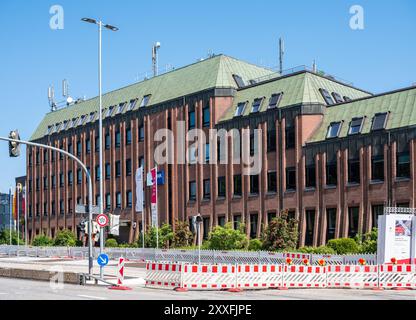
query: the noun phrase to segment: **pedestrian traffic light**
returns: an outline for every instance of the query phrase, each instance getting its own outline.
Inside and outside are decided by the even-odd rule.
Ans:
[[[9,144],[9,156],[13,158],[21,156],[20,155],[20,143],[14,141],[10,141]],[[20,140],[20,138],[19,134],[17,130],[13,131],[11,131],[9,135],[9,139],[18,140]]]

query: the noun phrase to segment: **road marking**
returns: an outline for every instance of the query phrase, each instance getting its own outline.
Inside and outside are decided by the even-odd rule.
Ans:
[[[83,295],[78,295],[78,297],[86,298],[90,299],[101,300],[105,300],[108,298],[95,296]]]

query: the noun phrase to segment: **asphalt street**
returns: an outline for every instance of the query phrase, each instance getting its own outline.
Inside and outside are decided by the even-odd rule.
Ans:
[[[274,290],[247,291],[239,293],[219,292],[202,292],[196,291],[181,293],[170,290],[161,290],[145,288],[141,285],[132,286],[132,291],[113,291],[104,286],[92,286],[64,285],[60,287],[55,284],[47,282],[4,278],[0,278],[0,300],[116,300],[416,300],[416,290],[401,291],[389,290],[380,291],[349,289],[293,289],[284,291]]]

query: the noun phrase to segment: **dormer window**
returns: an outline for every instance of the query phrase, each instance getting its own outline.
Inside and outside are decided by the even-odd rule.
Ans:
[[[140,107],[146,107],[148,105],[151,95],[145,95],[142,100]]]
[[[48,126],[46,133],[46,135],[49,135],[51,133],[53,126]]]
[[[82,116],[81,116],[80,120],[79,125],[84,125],[85,124],[86,116],[84,115]]]
[[[67,130],[69,123],[69,121],[65,121],[63,122],[64,126],[63,124],[63,129],[61,130]]]
[[[283,93],[277,93],[272,95],[269,101],[269,105],[268,108],[270,109],[278,107],[279,104],[281,100]]]
[[[342,97],[336,92],[332,92],[332,96],[334,99],[336,103],[343,103],[344,101]]]
[[[321,93],[327,105],[333,105],[334,103],[332,96],[331,96],[327,90],[321,88],[321,89],[318,90],[321,92]]]
[[[254,113],[255,113],[259,112],[264,98],[258,98],[256,99],[255,99],[252,105],[252,109],[251,112]]]
[[[247,102],[241,102],[239,103],[238,103],[235,114],[235,116],[241,116],[244,112],[245,108],[247,104]]]
[[[363,121],[363,118],[361,117],[359,118],[353,118],[350,123],[350,126],[348,134],[351,135],[357,134],[361,133]]]
[[[353,100],[349,97],[347,96],[345,96],[343,97],[343,98],[345,102],[349,102]]]
[[[129,107],[128,105],[127,111],[130,111],[134,109],[137,103],[137,99],[132,99],[134,100],[130,100]]]
[[[90,113],[88,122],[93,122],[95,119],[96,113],[94,112],[92,113]]]
[[[245,87],[245,84],[242,78],[241,77],[241,76],[234,74],[233,77],[236,83],[238,88],[242,88]]]
[[[372,131],[381,130],[385,129],[387,123],[388,113],[386,112],[384,113],[378,113],[373,117],[372,130]]]
[[[126,104],[126,102],[122,102],[124,103],[120,103],[117,109],[116,115],[117,114],[118,114],[122,113]]]
[[[114,108],[114,106],[110,106],[107,111],[106,116],[106,117],[110,117],[112,115]]]
[[[79,119],[80,118],[74,118],[72,121],[71,128],[76,127],[78,123]]]
[[[327,138],[327,139],[334,138],[338,137],[341,127],[341,122],[334,122],[332,123],[331,123],[328,129]]]

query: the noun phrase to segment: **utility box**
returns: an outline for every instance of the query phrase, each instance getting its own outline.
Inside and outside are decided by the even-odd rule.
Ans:
[[[377,253],[377,260],[378,264],[390,263],[392,258],[394,258],[398,261],[403,260],[407,261],[408,260],[413,262],[416,257],[416,215],[410,210],[414,209],[400,208],[386,208],[383,216],[378,217],[378,230]]]

